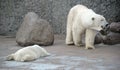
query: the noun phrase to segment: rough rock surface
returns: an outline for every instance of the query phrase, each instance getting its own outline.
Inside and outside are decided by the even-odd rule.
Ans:
[[[120,33],[120,22],[114,22],[110,24],[110,31],[118,33]]]
[[[95,38],[94,44],[98,44],[103,43],[103,36],[99,33],[98,33]]]
[[[110,24],[106,34],[105,35],[101,35],[104,34],[104,29],[102,34],[100,33],[97,34],[95,38],[95,44],[99,44],[102,43],[110,45],[119,44],[120,44],[120,23],[119,25],[120,22],[114,22]],[[105,32],[106,32],[106,31],[105,30]]]
[[[108,34],[104,36],[104,35],[97,34],[95,38],[95,40],[94,44],[98,44],[103,43],[109,45],[120,44],[120,33],[110,32]]]
[[[85,5],[90,8],[94,10],[97,13],[105,16],[106,19],[110,22],[116,21],[120,21],[120,0],[0,0],[0,35],[15,35],[16,31],[17,31],[21,23],[23,22],[23,18],[26,13],[32,11],[36,13],[42,18],[48,21],[52,26],[55,34],[64,34],[65,36],[66,28],[66,21],[67,15],[71,7],[72,7],[77,4],[81,4]]]
[[[54,36],[52,28],[49,23],[45,20],[39,18],[38,15],[33,12],[28,12],[30,13],[26,14],[24,20],[19,29],[16,35],[16,42],[21,46],[26,46],[35,44],[42,45],[48,46],[46,45],[52,45],[54,41]]]
[[[104,45],[105,44],[112,45],[116,44],[120,44],[120,33],[118,33],[110,32],[103,40]]]

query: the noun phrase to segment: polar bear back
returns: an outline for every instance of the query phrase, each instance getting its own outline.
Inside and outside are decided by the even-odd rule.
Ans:
[[[77,5],[73,7],[73,9],[72,7],[70,11],[75,13],[75,14],[79,13],[88,9],[86,6],[81,5]]]
[[[82,22],[80,24],[84,25],[82,26],[86,28],[90,27],[91,24],[92,26],[92,22],[91,18],[95,16],[97,16],[97,15],[93,10],[86,7],[86,6],[81,5],[77,5],[71,9],[70,13],[73,13],[73,17],[72,15],[73,21]],[[78,17],[79,17],[79,18],[78,19]],[[85,21],[84,22],[84,20],[85,20]]]
[[[71,25],[75,24],[73,23],[80,22],[74,25],[76,25],[81,26],[86,29],[94,29],[100,31],[102,28],[97,25],[102,25],[98,23],[101,23],[102,18],[104,20],[106,19],[101,15],[97,14],[91,9],[90,9],[83,5],[77,5],[73,7],[70,11],[68,17],[69,17],[68,20],[69,18],[68,23],[71,23],[69,25],[73,26]],[[97,24],[93,25],[93,21],[92,18],[96,18],[94,19],[98,22],[94,22]],[[103,24],[103,26],[105,22],[106,24],[106,20]],[[92,27],[93,26],[95,27]]]

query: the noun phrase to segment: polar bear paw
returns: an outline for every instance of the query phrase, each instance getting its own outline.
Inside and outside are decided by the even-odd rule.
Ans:
[[[80,43],[75,43],[75,46],[80,47],[84,46],[84,44]]]
[[[69,45],[73,45],[74,44],[73,41],[66,41],[66,44]]]
[[[85,50],[86,49],[95,49],[95,47],[93,46],[86,46]]]

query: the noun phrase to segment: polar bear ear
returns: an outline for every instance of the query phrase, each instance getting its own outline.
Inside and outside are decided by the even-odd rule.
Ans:
[[[93,22],[95,19],[93,16],[92,18]]]

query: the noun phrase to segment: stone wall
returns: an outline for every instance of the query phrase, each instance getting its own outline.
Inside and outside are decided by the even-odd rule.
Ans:
[[[81,4],[85,5],[90,8],[94,10],[97,13],[105,16],[106,19],[110,22],[116,21],[120,21],[120,0],[0,0],[0,35],[8,35],[15,36],[16,32],[18,29],[20,25],[23,21],[23,18],[26,13],[32,11],[36,13],[42,18],[47,20],[52,26],[54,30],[54,33],[57,34],[63,34],[65,35],[66,30],[65,26],[66,28],[66,21],[68,12],[70,9],[72,7],[77,4]]]

